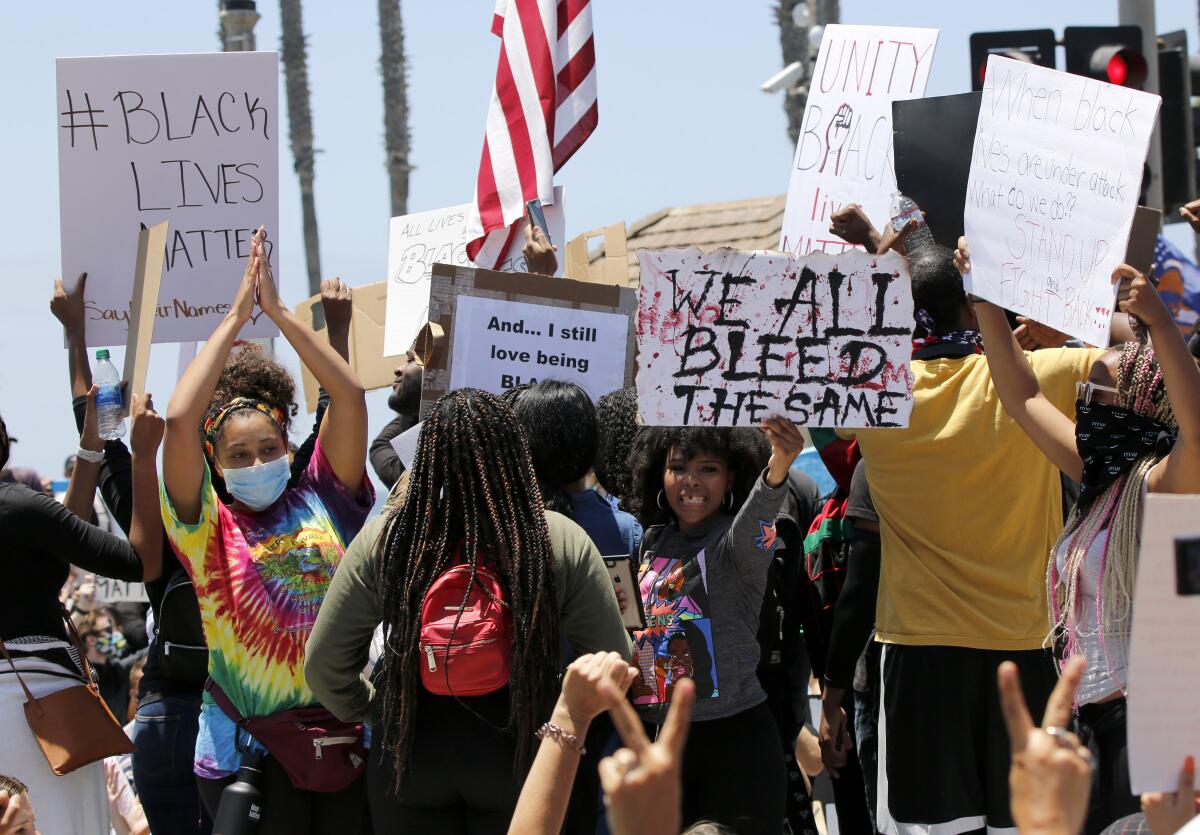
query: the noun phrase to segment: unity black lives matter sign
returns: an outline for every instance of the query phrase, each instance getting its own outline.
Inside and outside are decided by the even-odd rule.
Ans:
[[[274,52],[63,58],[57,60],[56,107],[59,154],[62,275],[70,288],[80,273],[87,271],[87,344],[117,345],[126,343],[139,228],[170,220],[154,334],[155,342],[206,340],[230,307],[243,272],[252,233],[261,223],[268,228],[268,250],[277,280],[279,274],[274,242],[278,240],[278,57]],[[268,336],[277,332],[267,317],[260,315],[242,330],[242,337]]]
[[[856,251],[835,255],[814,254],[797,260],[784,253],[722,249],[704,255],[695,248],[640,252],[641,283],[637,324],[638,358],[637,389],[640,415],[647,425],[753,426],[769,415],[780,414],[800,424],[817,427],[904,427],[911,411],[911,343],[913,312],[910,283],[903,258],[893,252],[881,257]]]

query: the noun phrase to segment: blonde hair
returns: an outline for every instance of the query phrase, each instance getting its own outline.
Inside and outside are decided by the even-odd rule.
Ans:
[[[1161,458],[1156,449],[1142,456],[1087,507],[1075,504],[1048,561],[1046,584],[1051,625],[1048,643],[1061,634],[1065,639],[1064,658],[1074,654],[1075,626],[1080,574],[1089,547],[1100,533],[1107,530],[1101,553],[1100,583],[1097,599],[1100,645],[1115,638],[1124,644],[1128,643],[1131,626],[1132,595],[1135,582],[1143,490],[1147,476]],[[1117,373],[1118,404],[1123,408],[1152,419],[1171,429],[1177,427],[1153,348],[1130,341],[1122,347]],[[1061,547],[1066,550],[1062,575],[1058,572],[1056,555]]]
[[[16,778],[5,775],[0,775],[0,791],[8,792],[12,796],[28,794],[28,787],[22,782]]]

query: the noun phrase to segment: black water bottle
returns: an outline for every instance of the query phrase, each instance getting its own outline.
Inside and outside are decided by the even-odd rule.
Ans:
[[[260,787],[262,776],[262,754],[257,754],[250,758],[244,760],[238,772],[236,781],[223,790],[217,812],[213,829],[214,835],[250,835],[257,832],[263,809],[263,797]]]

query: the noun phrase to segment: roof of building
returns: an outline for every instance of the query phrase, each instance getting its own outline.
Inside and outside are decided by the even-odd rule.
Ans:
[[[738,201],[666,208],[632,223],[627,227],[627,251],[629,286],[637,287],[639,279],[638,248],[657,249],[695,245],[704,251],[725,247],[747,250],[776,249],[779,243],[786,200],[786,194]],[[595,262],[604,256],[604,246],[589,253],[589,262]]]

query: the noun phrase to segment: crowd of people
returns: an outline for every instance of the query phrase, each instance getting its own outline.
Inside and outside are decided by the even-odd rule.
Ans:
[[[1194,816],[1194,762],[1181,763],[1178,792],[1136,798],[1131,792],[1126,725],[1130,636],[1142,505],[1148,493],[1200,494],[1200,340],[1185,341],[1150,278],[1124,264],[1112,276],[1123,288],[1109,346],[1085,346],[965,293],[970,245],[906,247],[906,232],[880,234],[854,205],[836,214],[831,231],[869,251],[905,253],[914,296],[913,409],[907,429],[804,430],[775,415],[756,428],[641,427],[632,387],[593,400],[575,383],[547,379],[502,393],[454,389],[420,413],[424,345],[406,353],[387,403],[397,415],[370,441],[365,393],[347,358],[352,292],[336,278],[321,285],[328,339],[319,337],[280,300],[258,230],[231,309],[181,376],[161,416],[151,395],[132,396],[128,442],[101,439],[84,333],[86,276],[68,294],[59,283],[49,306],[64,330],[78,443],[65,493],[54,498],[38,477],[7,466],[14,441],[0,421],[0,522],[13,581],[0,588],[0,833],[88,833],[265,833],[817,833],[812,779],[827,771],[842,833],[1180,831]],[[296,446],[295,383],[282,364],[237,336],[256,308],[272,320],[322,387],[313,427]],[[105,722],[125,728],[132,745],[76,760],[76,748]],[[96,594],[98,578],[144,583],[149,603],[109,603]],[[811,442],[837,486],[825,496],[795,462]],[[531,269],[554,273],[554,249],[535,231],[525,245]],[[95,712],[63,712],[63,694],[91,693]],[[392,440],[411,429],[420,432],[411,461],[403,461]],[[69,732],[54,741],[33,715],[45,711]],[[367,463],[389,492],[379,514]],[[614,581],[627,561],[633,588]]]

